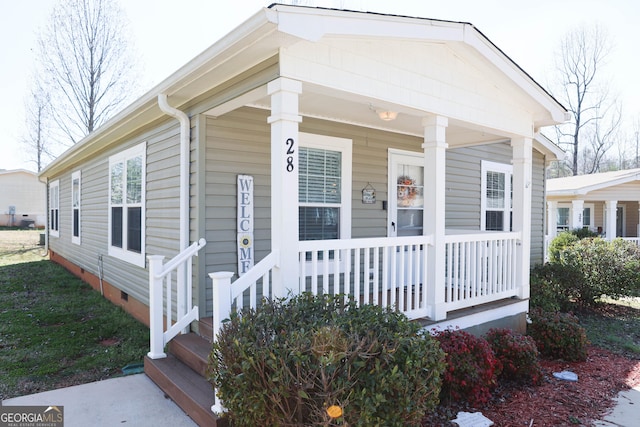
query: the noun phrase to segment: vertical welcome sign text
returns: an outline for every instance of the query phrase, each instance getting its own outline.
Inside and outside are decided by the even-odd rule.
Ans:
[[[253,206],[254,194],[253,177],[248,175],[237,175],[237,237],[238,259],[238,275],[241,276],[254,266],[253,236],[254,226],[254,210]]]

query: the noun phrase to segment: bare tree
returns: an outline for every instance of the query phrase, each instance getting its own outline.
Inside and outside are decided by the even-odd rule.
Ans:
[[[561,42],[556,65],[558,80],[561,86],[559,99],[565,103],[573,117],[573,122],[555,127],[559,144],[569,146],[571,155],[571,169],[573,174],[597,172],[607,150],[613,145],[620,124],[621,110],[615,98],[610,96],[608,87],[603,81],[601,70],[612,48],[605,31],[595,24],[591,27],[582,26],[570,31]],[[579,159],[582,159],[583,167],[579,169]]]
[[[135,75],[136,63],[133,59],[125,32],[126,24],[123,13],[115,0],[61,0],[54,8],[50,21],[39,37],[39,57],[47,79],[45,83],[51,95],[53,118],[64,138],[73,143],[94,130],[116,112],[126,101],[130,100],[137,90]]]
[[[50,137],[51,119],[50,97],[47,91],[43,87],[40,81],[36,78],[32,88],[25,101],[26,130],[22,140],[27,153],[30,157],[29,161],[36,163],[37,172],[40,172],[48,161],[55,157],[54,147],[54,143]]]

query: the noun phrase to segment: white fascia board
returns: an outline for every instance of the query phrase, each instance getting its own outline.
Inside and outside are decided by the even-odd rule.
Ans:
[[[463,41],[462,23],[405,17],[364,12],[348,12],[325,9],[293,7],[284,5],[277,5],[270,9],[277,13],[270,15],[272,22],[277,23],[279,31],[308,41],[315,42],[327,36],[377,37],[391,39],[402,39],[448,41]]]
[[[553,157],[554,158],[549,160],[563,159],[566,153],[563,149],[554,143],[547,137],[543,133],[537,132],[534,136],[533,143],[534,141],[534,148],[541,152],[547,156]]]

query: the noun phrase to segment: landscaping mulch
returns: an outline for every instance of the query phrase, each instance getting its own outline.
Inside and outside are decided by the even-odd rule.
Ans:
[[[588,359],[584,362],[568,362],[553,360],[540,360],[545,375],[542,384],[538,386],[527,386],[512,384],[502,384],[495,390],[491,401],[484,408],[472,408],[461,405],[440,406],[436,413],[424,419],[423,426],[458,426],[450,421],[455,418],[458,411],[475,412],[480,411],[486,417],[494,422],[494,426],[506,427],[527,426],[591,426],[595,421],[603,418],[612,407],[614,403],[612,399],[621,391],[640,385],[640,360],[626,358],[601,348],[590,346],[588,350]],[[557,379],[552,374],[566,370],[578,374],[578,381],[574,382]]]

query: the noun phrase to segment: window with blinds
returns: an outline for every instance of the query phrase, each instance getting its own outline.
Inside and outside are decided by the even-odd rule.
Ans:
[[[340,239],[340,218],[342,195],[342,152],[325,149],[300,147],[299,156],[299,240],[315,240]]]
[[[482,163],[482,220],[481,229],[487,231],[510,231],[512,228],[512,169],[510,165],[484,161]]]

